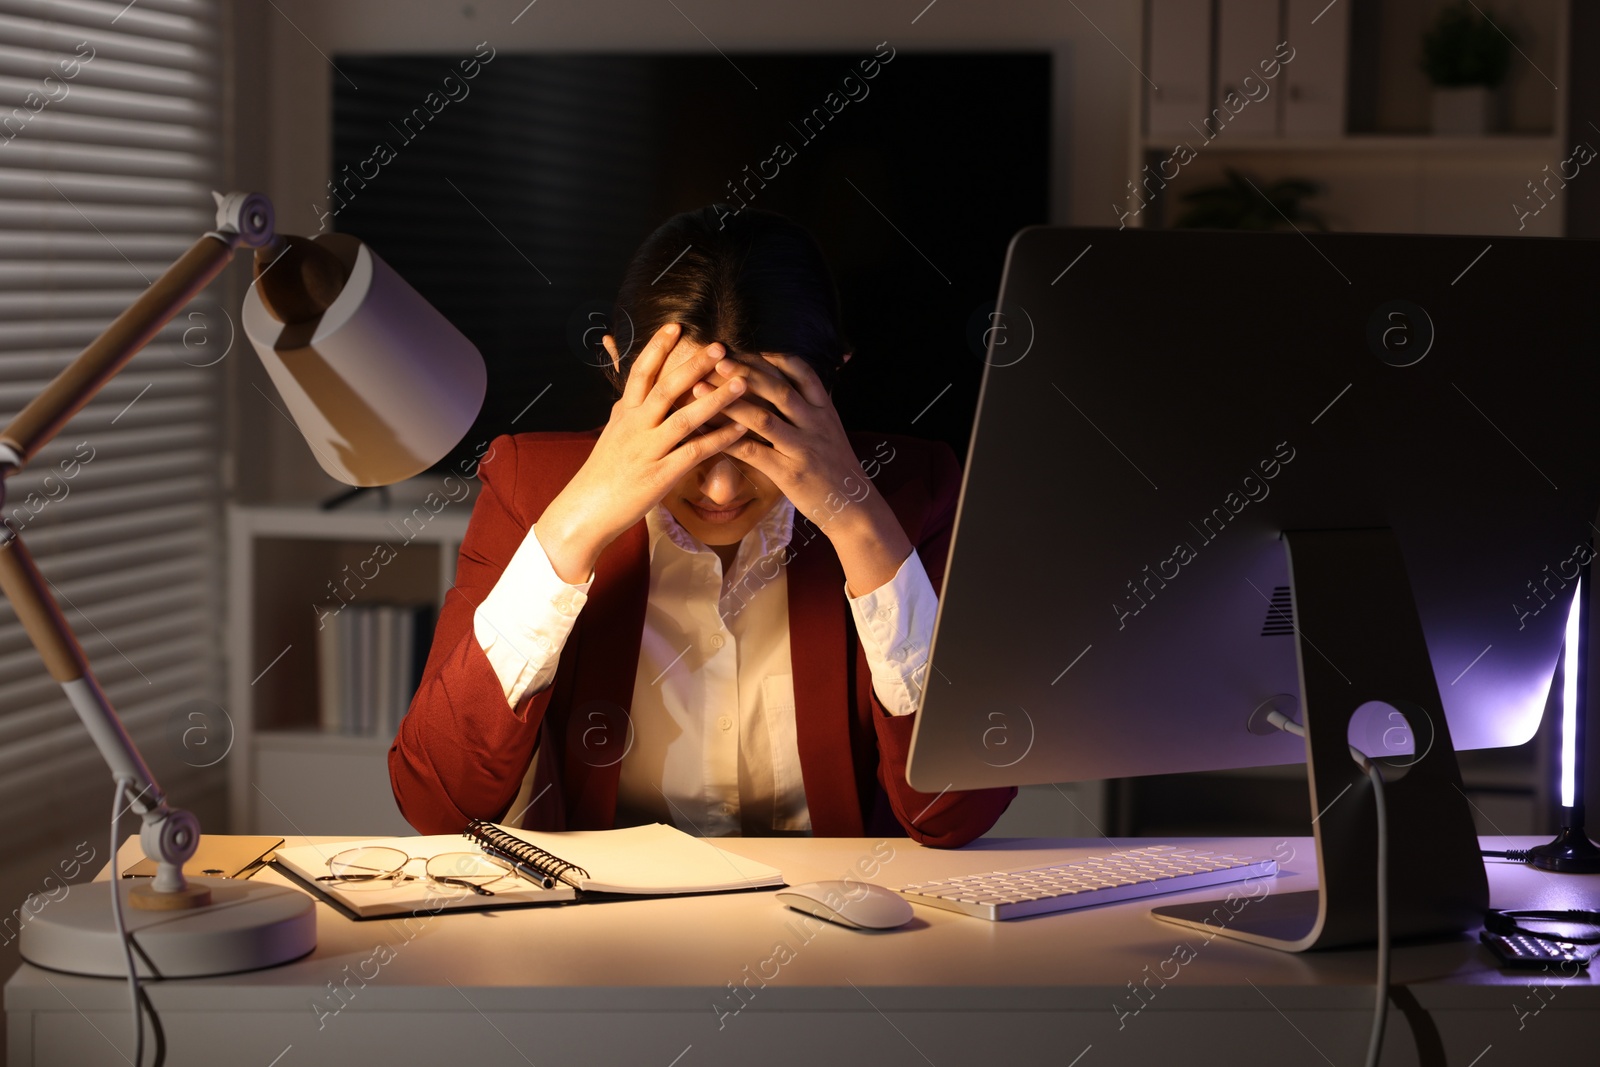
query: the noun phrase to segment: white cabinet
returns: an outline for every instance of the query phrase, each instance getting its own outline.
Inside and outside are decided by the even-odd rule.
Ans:
[[[1225,125],[1228,136],[1237,138],[1275,136],[1279,133],[1278,111],[1282,97],[1265,76],[1270,65],[1279,63],[1278,49],[1281,41],[1281,0],[1217,0],[1217,39],[1210,135]]]
[[[1283,41],[1309,43],[1309,47],[1297,51],[1294,60],[1282,67],[1281,134],[1286,137],[1338,137],[1347,130],[1347,88],[1349,56],[1350,4],[1329,5],[1326,0],[1284,0]]]
[[[1147,40],[1148,76],[1154,85],[1145,85],[1146,131],[1152,137],[1188,136],[1207,116],[1210,96],[1210,66],[1212,18],[1209,4],[1186,0],[1150,0]]]

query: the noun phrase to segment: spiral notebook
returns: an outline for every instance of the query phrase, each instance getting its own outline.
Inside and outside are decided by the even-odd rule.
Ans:
[[[362,919],[444,909],[486,909],[583,900],[586,894],[673,895],[708,893],[786,884],[779,870],[716,847],[709,842],[660,823],[603,831],[536,832],[477,820],[462,834],[359,840],[278,848],[274,865],[352,918]],[[479,851],[512,865],[520,875],[489,884],[494,896],[485,897],[468,889],[437,885],[420,876],[407,881],[344,885],[326,880],[331,856],[358,847],[390,847],[418,860],[448,852]],[[418,875],[423,864],[417,861],[406,869]]]
[[[780,870],[719,848],[705,839],[689,835],[671,826],[657,823],[614,830],[554,832],[538,832],[477,821],[467,831],[488,853],[507,848],[515,858],[529,858],[537,866],[544,866],[559,883],[587,892],[648,895],[678,895],[786,885]]]

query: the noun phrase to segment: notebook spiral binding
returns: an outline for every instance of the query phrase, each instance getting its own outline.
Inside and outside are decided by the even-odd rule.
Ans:
[[[583,878],[589,878],[589,872],[517,837],[504,831],[491,822],[475,819],[469,823],[463,835],[477,844],[487,853],[516,861],[555,881],[563,881],[577,889],[577,880],[566,876],[572,871]]]

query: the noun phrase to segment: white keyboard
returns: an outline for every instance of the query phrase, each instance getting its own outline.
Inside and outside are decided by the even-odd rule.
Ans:
[[[1274,860],[1168,845],[1158,845],[1100,855],[1055,865],[991,872],[901,887],[896,891],[907,900],[991,920],[1001,920],[1167,894],[1255,877],[1275,877],[1278,868]]]

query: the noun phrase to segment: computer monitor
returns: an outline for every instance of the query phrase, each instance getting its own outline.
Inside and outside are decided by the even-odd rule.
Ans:
[[[908,774],[912,786],[930,791],[1308,762],[1321,890],[1285,895],[1236,919],[1227,933],[1288,950],[1372,941],[1376,814],[1371,786],[1347,746],[1387,758],[1392,931],[1398,936],[1470,929],[1487,905],[1486,880],[1453,749],[1515,745],[1531,739],[1546,703],[1578,570],[1587,562],[1600,489],[1594,430],[1600,387],[1600,304],[1590,299],[1600,242],[1500,237],[1155,231],[1033,227],[1016,234],[1008,250]],[[1263,724],[1273,708],[1305,726],[1305,740]]]

